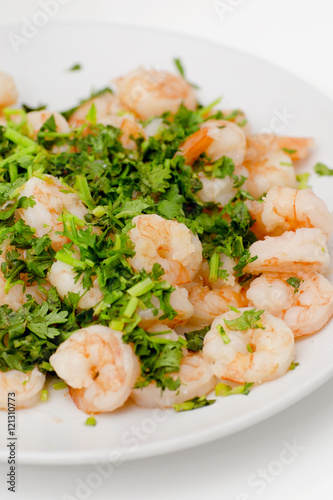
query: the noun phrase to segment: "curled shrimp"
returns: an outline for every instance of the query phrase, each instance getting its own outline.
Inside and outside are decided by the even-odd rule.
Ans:
[[[278,269],[281,272],[314,271],[323,272],[328,268],[330,261],[325,235],[318,228],[302,228],[295,231],[285,231],[281,236],[272,237],[266,236],[264,240],[257,241],[250,246],[249,250],[252,257],[257,257],[256,260],[246,265],[245,272],[256,274],[264,272],[274,272]]]
[[[38,133],[41,128],[46,121],[52,116],[54,117],[57,132],[66,133],[70,132],[70,128],[67,121],[60,113],[42,110],[43,111],[34,111],[27,113],[27,121],[31,131],[31,134],[35,140]]]
[[[246,294],[249,301],[257,308],[264,309],[271,314],[281,318],[291,329],[296,337],[314,333],[327,323],[333,314],[333,287],[325,277],[318,273],[311,273],[299,272],[292,275],[284,273],[264,273],[252,282]],[[296,277],[296,285],[292,286],[295,282]]]
[[[261,383],[275,379],[285,374],[288,370],[294,358],[294,337],[292,331],[281,319],[264,312],[260,318],[262,328],[252,328],[240,331],[229,329],[224,320],[234,320],[251,308],[245,308],[238,311],[230,311],[216,318],[213,322],[210,330],[206,335],[204,340],[203,355],[211,364],[212,370],[217,377],[241,383]],[[219,332],[218,325],[222,326],[229,341],[227,344]]]
[[[195,353],[188,353],[182,358],[179,373],[170,374],[175,380],[179,377],[181,384],[177,390],[173,391],[166,389],[162,392],[160,388],[157,387],[155,382],[151,382],[148,386],[141,388],[133,389],[131,397],[138,406],[151,408],[158,407],[163,408],[170,407],[175,404],[179,404],[196,396],[200,397],[209,393],[214,388],[216,379],[208,363],[201,354]]]
[[[128,260],[134,270],[138,271],[143,269],[149,273],[152,269],[154,264],[159,263],[166,273],[162,277],[173,285],[188,283],[193,279],[201,264],[202,260],[202,247],[198,236],[193,234],[184,224],[175,221],[167,220],[155,214],[149,215],[140,215],[133,218],[132,222],[135,227],[130,230],[128,234],[134,245],[135,255]]]
[[[287,187],[274,187],[269,190],[262,203],[255,201],[248,201],[246,202],[252,217],[257,223],[251,228],[257,234],[262,235],[278,236],[287,231],[293,231],[299,228],[319,228],[329,238],[333,229],[333,218],[324,201],[315,195],[311,189],[307,189],[299,190]]]
[[[110,412],[122,406],[130,395],[133,386],[140,372],[139,362],[130,345],[123,343],[121,332],[99,325],[93,325],[75,332],[59,346],[57,350],[50,358],[50,362],[58,376],[68,384],[71,396],[78,408],[88,413],[97,413]]]
[[[134,150],[137,146],[135,140],[141,137],[141,138],[146,139],[147,137],[144,128],[135,119],[133,115],[128,113],[120,116],[114,115],[110,115],[102,119],[99,123],[106,125],[111,125],[115,127],[120,129],[121,133],[120,137],[120,141],[122,145],[125,149]]]
[[[21,209],[17,210],[18,215],[25,221],[25,223],[36,230],[35,234],[38,238],[48,233],[52,241],[52,247],[57,251],[63,244],[69,240],[63,236],[55,233],[59,231],[63,231],[63,224],[58,220],[65,209],[82,220],[87,212],[85,207],[79,197],[75,192],[71,192],[70,188],[63,186],[58,179],[50,175],[43,175],[43,178],[35,177],[30,178],[22,187],[20,191],[20,197],[26,196],[27,197],[34,196],[35,205],[26,209]]]
[[[41,392],[44,386],[46,376],[38,370],[36,366],[32,371],[27,373],[17,370],[10,370],[6,372],[0,372],[0,409],[8,409],[8,393],[15,393],[15,409],[34,407],[40,399]]]
[[[93,308],[102,300],[103,296],[98,283],[97,277],[94,278],[92,287],[88,289],[84,289],[82,282],[82,276],[76,281],[77,274],[72,266],[57,259],[52,265],[49,271],[47,278],[51,285],[55,287],[62,300],[69,293],[79,293],[81,297],[78,303],[78,308],[83,310]]]
[[[182,103],[189,109],[194,110],[197,104],[197,101],[194,89],[181,77],[164,71],[148,70],[140,67],[123,77],[117,79],[116,84],[119,98],[121,103],[133,111],[143,120],[156,116],[161,116],[164,112],[168,111],[175,114]]]
[[[294,161],[305,159],[309,154],[310,149],[314,146],[314,140],[311,138],[300,138],[280,136],[276,136],[272,134],[263,134],[259,135],[254,135],[247,138],[247,146],[246,159],[252,161],[259,161],[266,158],[267,154],[283,151],[287,154],[290,159]]]
[[[106,92],[101,95],[88,100],[77,108],[74,112],[69,119],[69,124],[74,127],[81,125],[86,122],[87,116],[93,104],[96,109],[96,122],[99,123],[104,119],[110,115],[115,116],[124,112],[129,111],[120,101],[118,97],[110,92]]]
[[[152,296],[151,301],[157,310],[157,314],[155,314],[151,308],[145,310],[138,308],[137,312],[141,318],[140,326],[144,328],[156,328],[160,322],[172,328],[182,326],[192,317],[194,310],[193,306],[188,297],[188,291],[184,288],[175,285],[175,290],[171,292],[170,299],[170,305],[176,311],[176,316],[172,319],[166,319],[160,320],[160,316],[164,315],[164,311],[159,309],[160,305],[158,297]]]
[[[209,157],[210,161],[214,162],[224,156],[231,158],[234,162],[236,167],[242,164],[245,156],[246,146],[246,138],[243,129],[234,123],[227,120],[208,120],[200,125],[200,129],[188,137],[180,147],[179,152],[185,159],[187,164],[192,165],[199,156],[204,153]]]
[[[12,77],[6,73],[0,71],[0,115],[2,110],[2,109],[14,104],[17,102],[18,96],[17,90],[14,81]]]
[[[189,324],[200,327],[210,325],[216,317],[229,310],[229,306],[238,307],[244,307],[248,303],[240,285],[228,286],[222,286],[217,289],[212,289],[199,283],[192,282],[186,285],[186,287],[189,293],[189,299],[194,309],[193,314],[189,320]]]

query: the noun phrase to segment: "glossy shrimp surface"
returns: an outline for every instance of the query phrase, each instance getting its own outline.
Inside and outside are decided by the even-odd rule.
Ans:
[[[14,81],[12,77],[6,73],[0,71],[0,115],[2,110],[2,109],[15,104],[18,98],[18,93]]]
[[[296,337],[315,333],[327,323],[333,314],[333,287],[325,277],[318,273],[309,273],[299,272],[292,275],[283,273],[264,273],[252,282],[246,294],[248,299],[253,306],[260,309],[264,309],[275,316],[282,318],[286,324],[290,327]]]
[[[274,272],[278,269],[281,272],[314,271],[325,272],[330,264],[330,256],[328,250],[326,238],[319,228],[302,228],[295,231],[286,231],[280,236],[272,237],[266,236],[264,240],[257,241],[250,246],[250,253],[252,257],[258,257],[254,261],[248,264],[245,269],[248,273],[258,274],[265,272]]]
[[[140,372],[139,363],[130,345],[122,343],[122,333],[100,325],[94,325],[74,332],[66,341],[62,343],[51,357],[50,362],[58,376],[68,384],[71,396],[78,408],[88,413],[97,413],[110,412],[122,406],[130,395],[133,386]]]
[[[18,215],[31,227],[35,228],[35,234],[38,238],[48,233],[52,241],[53,249],[58,250],[67,240],[65,237],[55,233],[63,230],[63,224],[59,219],[64,210],[66,210],[77,217],[82,220],[86,214],[87,210],[80,199],[78,195],[69,188],[62,185],[58,179],[50,175],[43,175],[43,178],[33,177],[24,184],[20,191],[20,197],[26,196],[27,197],[33,196],[35,205],[26,209],[21,209],[17,210]]]
[[[227,326],[224,320],[235,320],[249,308],[243,308],[239,312],[231,311],[216,318],[213,322],[210,330],[206,335],[204,341],[203,355],[211,364],[212,370],[217,377],[241,383],[245,382],[258,384],[278,378],[287,372],[294,357],[294,337],[290,328],[280,319],[266,312],[263,313],[260,319],[260,328],[251,328],[244,330],[233,330]],[[225,342],[218,329],[220,324],[223,328],[229,341]]]
[[[175,114],[182,103],[189,109],[195,110],[197,101],[194,89],[181,77],[164,71],[148,70],[142,67],[140,67],[125,76],[117,79],[116,84],[119,98],[122,104],[134,112],[143,120],[156,116],[160,116],[166,111],[170,111]]]
[[[35,139],[39,131],[45,122],[52,116],[54,117],[57,132],[65,133],[69,133],[70,129],[69,125],[67,121],[60,113],[41,110],[43,111],[34,111],[27,113],[27,121],[32,133],[31,134]]]
[[[294,231],[300,228],[318,228],[329,238],[332,233],[333,227],[333,216],[322,199],[315,195],[311,189],[305,189],[301,190],[285,187],[272,187],[268,192],[262,202],[252,201],[247,202],[252,218],[256,220],[256,225],[252,228],[258,235],[263,234],[273,236],[277,236],[281,235],[286,231]]]
[[[174,285],[188,283],[193,279],[201,264],[202,260],[202,247],[198,236],[193,234],[184,224],[174,221],[166,220],[156,214],[151,215],[141,215],[133,218],[132,223],[135,227],[130,230],[128,234],[134,245],[135,255],[129,259],[130,265],[137,271],[143,269],[148,272],[152,270],[154,263],[159,263],[165,272],[162,278]]]
[[[36,366],[32,371],[27,373],[16,370],[10,370],[6,372],[0,372],[0,409],[8,409],[8,393],[15,393],[14,399],[16,409],[34,407],[40,399],[41,392],[45,383],[45,375],[39,371]]]

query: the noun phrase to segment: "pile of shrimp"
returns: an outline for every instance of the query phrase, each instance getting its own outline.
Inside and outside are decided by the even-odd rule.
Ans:
[[[111,412],[121,407],[130,398],[139,406],[165,408],[209,393],[221,379],[239,383],[261,384],[286,374],[295,358],[295,339],[316,333],[329,321],[333,313],[333,288],[325,275],[329,272],[330,259],[327,243],[333,229],[333,217],[325,203],[310,188],[299,190],[296,178],[297,164],[307,157],[313,144],[312,139],[253,135],[242,114],[231,120],[208,118],[181,145],[178,152],[190,168],[203,153],[211,164],[224,156],[233,159],[236,175],[247,177],[243,187],[253,198],[245,202],[254,222],[251,229],[258,239],[249,247],[250,255],[257,258],[248,263],[244,271],[251,276],[250,282],[240,282],[234,270],[237,261],[221,253],[220,261],[229,274],[227,278],[210,281],[208,261],[203,256],[201,240],[187,226],[174,220],[167,220],[158,215],[139,215],[134,217],[129,234],[135,253],[128,261],[133,270],[150,272],[156,262],[165,270],[162,277],[173,286],[170,302],[177,314],[172,320],[161,320],[162,312],[154,315],[151,309],[138,310],[141,320],[140,326],[160,337],[176,340],[186,332],[209,326],[202,350],[194,353],[184,348],[179,372],[171,376],[180,378],[181,385],[177,391],[161,391],[154,382],[143,388],[134,388],[140,373],[140,365],[132,345],[123,343],[121,332],[102,325],[93,325],[76,331],[62,343],[51,357],[50,362],[56,374],[68,384],[70,395],[79,409],[87,413]],[[161,116],[164,112],[176,113],[181,104],[194,111],[199,106],[195,90],[181,77],[163,71],[147,70],[140,67],[115,81],[116,92],[95,97],[79,107],[68,121],[59,113],[51,111],[34,111],[27,114],[31,137],[35,137],[44,122],[53,114],[58,132],[66,132],[85,123],[91,104],[96,105],[96,122],[120,128],[120,141],[125,149],[136,149],[136,137],[146,139],[157,134],[163,124]],[[35,229],[37,237],[48,234],[56,251],[68,240],[58,232],[62,230],[61,214],[65,210],[83,220],[88,211],[76,193],[64,188],[60,180],[50,175],[44,175],[43,179],[32,176],[21,189],[20,196],[33,196],[36,203],[32,207],[18,209],[16,216]],[[35,367],[29,374],[14,370],[0,373],[0,408],[7,408],[7,391],[16,392],[16,407],[27,408],[38,403],[46,377]],[[85,294],[82,282],[69,264],[55,260],[48,274],[48,284],[55,287],[62,299],[70,292],[83,293],[77,308],[84,310],[96,306],[103,298],[97,279]],[[202,186],[197,196],[204,202],[213,202],[223,208],[236,194],[233,177],[213,178],[202,171],[197,174]],[[0,72],[0,124],[5,125],[3,110],[16,103],[17,93],[13,78]],[[5,279],[0,271],[0,295],[2,303],[16,310],[26,301],[22,286],[17,284],[5,294]],[[228,324],[253,308],[262,311],[259,325],[241,331]],[[32,286],[30,291],[41,304],[45,297]],[[290,277],[299,285],[291,286]]]

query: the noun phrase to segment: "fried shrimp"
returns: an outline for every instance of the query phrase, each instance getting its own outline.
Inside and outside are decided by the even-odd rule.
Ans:
[[[286,324],[290,327],[296,337],[315,333],[327,323],[333,314],[333,287],[325,277],[318,273],[311,273],[299,272],[294,275],[283,273],[264,273],[252,282],[248,290],[246,295],[251,305],[257,308],[264,309],[275,316],[282,318]]]
[[[115,81],[118,92],[118,96],[122,104],[137,114],[143,121],[155,116],[161,116],[164,112],[169,111],[175,114],[182,103],[189,109],[194,110],[197,104],[197,101],[194,89],[181,77],[163,71],[149,70],[140,67],[123,77],[119,78]]]
[[[256,201],[247,201],[247,205],[252,217],[256,222],[252,229],[258,235],[280,236],[284,231],[293,231],[299,228],[318,228],[329,238],[332,233],[333,227],[333,216],[327,207],[324,201],[315,195],[311,189],[305,189],[301,190],[285,187],[273,187],[268,192],[261,203]]]
[[[242,164],[245,156],[246,148],[246,138],[244,132],[241,127],[232,122],[225,120],[208,120],[200,125],[200,129],[187,138],[183,144],[179,147],[179,152],[185,159],[187,164],[192,165],[201,154],[205,153],[212,162],[217,160],[224,156],[232,159],[236,167]]]
[[[154,381],[144,388],[133,389],[131,397],[138,406],[151,408],[158,407],[163,408],[170,407],[175,404],[179,404],[187,400],[197,396],[202,396],[207,394],[214,388],[216,379],[208,363],[201,354],[193,353],[189,353],[183,357],[180,366],[180,372],[171,375],[175,380],[179,377],[181,384],[177,390],[173,391],[166,389],[162,392],[160,387],[159,389]]]
[[[98,283],[97,277],[94,278],[92,287],[88,289],[84,289],[81,276],[77,281],[76,278],[77,274],[72,266],[66,263],[57,260],[52,264],[47,277],[50,284],[56,288],[59,295],[63,300],[69,293],[79,293],[81,297],[78,303],[78,308],[82,310],[93,308],[102,300],[103,296]]]
[[[285,231],[281,236],[272,237],[266,236],[264,240],[257,241],[250,246],[249,250],[252,257],[258,258],[244,267],[245,272],[256,274],[264,272],[274,272],[278,269],[281,272],[313,271],[324,272],[328,267],[330,263],[330,259],[325,235],[318,228],[302,228],[295,231]]]
[[[168,221],[157,215],[153,214],[151,215],[140,215],[133,218],[132,223],[135,227],[130,230],[128,234],[135,247],[135,255],[128,260],[134,270],[138,271],[143,269],[149,273],[152,269],[154,264],[159,263],[166,273],[162,277],[173,285],[188,283],[193,279],[201,264],[202,260],[202,246],[198,236],[193,234],[184,224],[169,220]]]
[[[60,345],[55,353],[50,358],[50,362],[58,376],[68,384],[71,396],[78,408],[88,413],[96,413],[111,412],[122,406],[130,395],[133,386],[140,372],[139,362],[130,345],[123,343],[121,332],[99,325],[93,325],[75,332],[64,342]]]
[[[71,189],[62,185],[58,179],[50,175],[43,175],[43,178],[35,177],[30,178],[22,187],[20,191],[20,198],[24,196],[28,197],[33,196],[35,205],[26,209],[21,209],[17,210],[18,215],[24,220],[27,225],[36,229],[35,236],[40,237],[48,233],[52,241],[52,247],[56,250],[62,247],[67,240],[65,237],[55,233],[63,230],[63,224],[59,219],[64,210],[66,210],[77,217],[82,220],[87,212],[85,207],[79,197],[75,192],[71,192]]]
[[[210,330],[206,335],[204,341],[203,354],[207,361],[211,363],[212,370],[217,377],[241,383],[261,383],[278,378],[287,372],[294,357],[294,337],[292,331],[281,319],[264,312],[260,318],[260,327],[240,330],[232,326],[228,327],[224,320],[236,320],[251,308],[242,308],[239,312],[231,311],[216,318],[213,322]],[[225,333],[224,338],[220,332],[221,326]]]
[[[32,371],[27,373],[13,369],[6,372],[0,372],[0,409],[8,409],[8,393],[15,393],[15,409],[34,407],[40,399],[41,392],[44,386],[45,380],[45,375],[39,371],[36,366]]]

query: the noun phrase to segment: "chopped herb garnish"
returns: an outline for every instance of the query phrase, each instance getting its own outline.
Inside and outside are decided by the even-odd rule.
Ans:
[[[40,400],[42,402],[46,402],[48,399],[48,390],[44,389],[41,391]]]
[[[96,422],[97,423],[95,418],[93,417],[88,417],[85,423],[85,425],[90,426],[96,426]]]
[[[216,327],[218,331],[221,336],[224,343],[225,344],[229,344],[230,342],[230,340],[221,324],[216,326],[218,327]]]
[[[314,166],[314,170],[318,175],[323,176],[332,176],[333,174],[333,169],[331,169],[324,164],[319,162]]]
[[[310,175],[309,173],[302,173],[304,174],[300,174],[296,175],[296,178],[299,183],[298,189],[306,189],[310,187],[308,184],[308,182]]]
[[[291,155],[296,153],[298,151],[294,149],[282,148],[282,150],[288,154],[290,154]]]
[[[184,334],[187,341],[187,343],[186,348],[191,351],[196,352],[202,350],[204,338],[206,334],[210,329],[210,325],[199,330],[193,331]]]
[[[305,281],[301,279],[296,277],[291,277],[286,280],[286,281],[290,286],[294,288],[294,294],[295,294],[299,291],[300,283]]]
[[[217,400],[207,400],[205,396],[200,396],[202,397],[195,397],[182,403],[178,404],[174,404],[173,407],[177,413],[178,412],[187,411],[196,409],[213,404]]]
[[[67,382],[62,381],[57,383],[52,384],[53,389],[56,390],[62,390],[67,388],[68,387],[66,383]]]
[[[77,71],[82,69],[82,65],[78,63],[76,64],[75,64],[68,69],[68,71]]]
[[[250,329],[264,329],[260,319],[265,310],[250,309],[252,310],[247,310],[242,313],[237,319],[231,320],[224,319],[225,324],[230,330],[243,331]]]
[[[296,363],[293,361],[290,366],[289,369],[290,370],[292,371],[293,370],[298,366],[299,366],[299,364],[297,361]]]
[[[233,388],[229,385],[227,385],[223,383],[218,383],[215,388],[215,392],[216,396],[222,396],[222,397],[239,394],[248,395],[252,386],[255,384],[251,383],[245,383],[241,385],[237,386]]]

